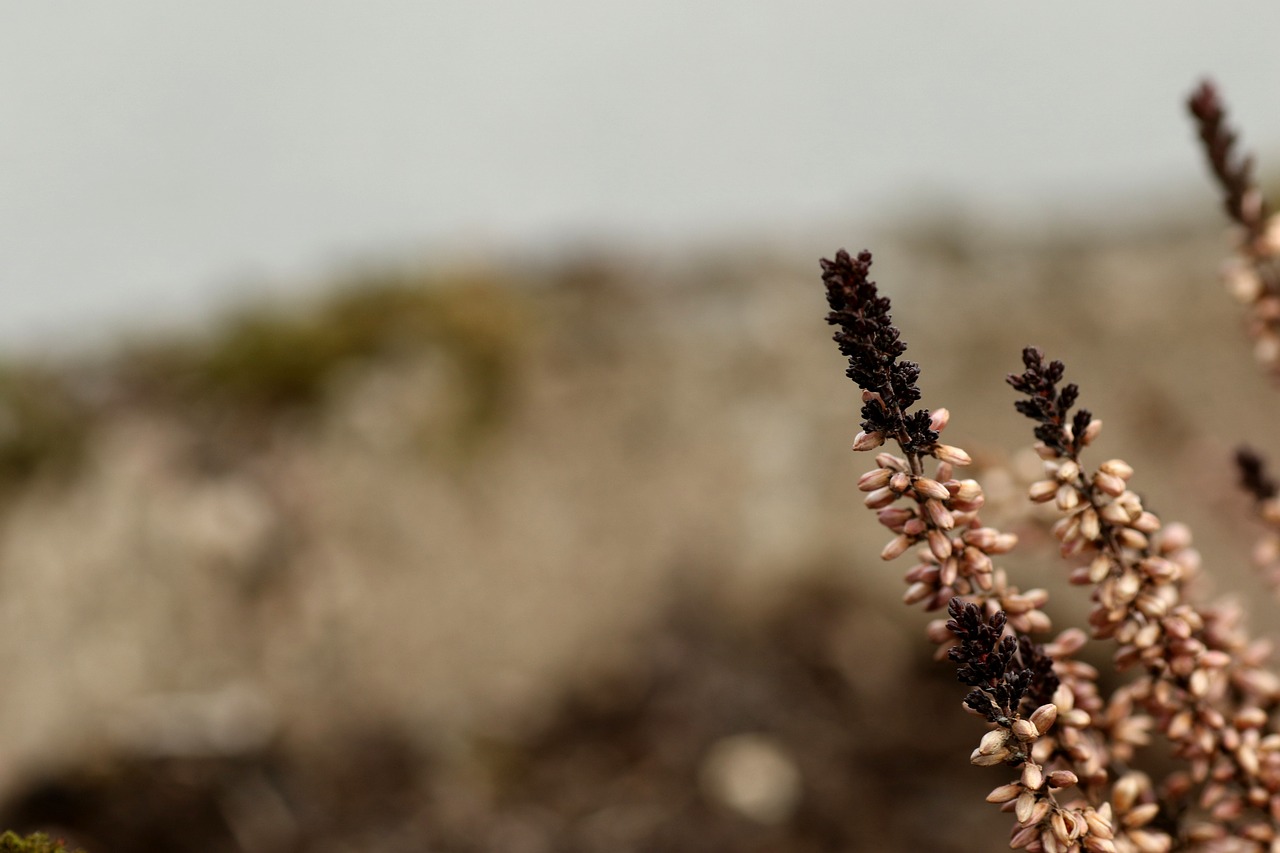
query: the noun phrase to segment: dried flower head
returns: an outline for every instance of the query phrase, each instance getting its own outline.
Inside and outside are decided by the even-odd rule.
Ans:
[[[1254,158],[1237,150],[1237,134],[1227,125],[1225,109],[1216,87],[1211,81],[1205,80],[1196,88],[1188,99],[1187,106],[1195,121],[1209,165],[1223,192],[1223,205],[1228,216],[1251,232],[1255,237],[1260,234],[1267,217],[1267,207],[1253,176]]]
[[[898,360],[907,348],[891,320],[889,299],[879,295],[876,284],[868,278],[873,256],[867,251],[860,252],[855,260],[842,248],[832,260],[824,259],[820,261],[831,310],[826,322],[840,327],[833,337],[849,363],[846,374],[865,391],[862,428],[866,435],[897,439],[909,453],[927,453],[937,441],[938,433],[932,428],[929,410],[907,412],[921,397],[918,385],[919,367],[915,362]]]
[[[1023,349],[1022,357],[1025,370],[1021,375],[1010,374],[1006,381],[1017,391],[1027,395],[1029,399],[1016,401],[1015,406],[1018,411],[1038,423],[1034,433],[1037,439],[1062,455],[1074,458],[1082,448],[1093,415],[1086,409],[1080,409],[1068,423],[1068,418],[1078,396],[1078,388],[1073,382],[1057,389],[1065,370],[1063,362],[1055,360],[1045,364],[1043,352],[1034,346]]]
[[[1008,617],[1000,610],[988,618],[980,606],[952,598],[948,612],[951,619],[945,624],[959,642],[948,653],[949,659],[957,663],[957,679],[974,688],[964,699],[965,706],[993,723],[1007,727],[1013,726],[1024,704],[1029,701],[1032,709],[1049,702],[1060,684],[1043,649],[1024,637],[1017,638],[1005,632]]]

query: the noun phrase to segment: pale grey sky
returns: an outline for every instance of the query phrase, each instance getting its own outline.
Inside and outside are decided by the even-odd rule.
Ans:
[[[1209,71],[1221,82],[1250,143],[1280,158],[1280,4],[1258,1],[1227,4],[1085,0],[1068,4],[925,0],[907,3],[512,0],[318,2],[314,0],[120,0],[109,2],[0,3],[0,341],[78,340],[85,331],[187,316],[244,295],[251,284],[313,280],[340,263],[383,254],[448,260],[492,247],[521,250],[617,239],[655,246],[843,219],[868,220],[912,194],[941,192],[1002,216],[1042,215],[1096,198],[1099,204],[1204,180],[1180,102],[1195,80]]]

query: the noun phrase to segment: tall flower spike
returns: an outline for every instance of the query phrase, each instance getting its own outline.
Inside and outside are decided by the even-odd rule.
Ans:
[[[868,278],[873,256],[865,249],[854,259],[842,248],[833,260],[820,260],[830,311],[826,322],[840,327],[833,337],[850,363],[845,373],[864,390],[863,421],[864,443],[869,449],[890,438],[897,440],[908,454],[928,453],[937,441],[938,433],[931,428],[930,412],[923,410],[909,414],[908,410],[921,398],[918,386],[919,368],[915,362],[898,360],[907,348],[889,314],[890,302],[878,293],[876,284]]]
[[[1247,328],[1254,341],[1256,359],[1267,367],[1274,377],[1280,378],[1280,216],[1272,215],[1253,175],[1253,157],[1237,152],[1237,135],[1227,126],[1225,109],[1214,85],[1207,81],[1199,86],[1188,100],[1188,107],[1195,120],[1209,166],[1222,191],[1224,207],[1229,218],[1239,226],[1242,232],[1235,256],[1225,263],[1222,276],[1224,283],[1235,298],[1249,307]]]
[[[1223,192],[1223,205],[1228,216],[1247,230],[1253,239],[1261,236],[1267,217],[1267,206],[1253,177],[1254,160],[1252,155],[1240,153],[1237,149],[1237,134],[1227,125],[1225,109],[1217,90],[1211,81],[1205,80],[1196,88],[1188,99],[1187,106],[1195,121],[1208,163]]]

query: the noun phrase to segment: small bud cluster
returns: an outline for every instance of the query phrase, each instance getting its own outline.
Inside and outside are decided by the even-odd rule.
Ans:
[[[1227,126],[1225,110],[1215,87],[1206,80],[1188,98],[1188,108],[1195,120],[1209,166],[1223,193],[1224,209],[1241,231],[1236,255],[1224,267],[1222,276],[1225,285],[1235,298],[1249,307],[1248,329],[1255,341],[1255,357],[1275,374],[1280,376],[1280,216],[1269,214],[1266,202],[1253,176],[1253,157],[1237,152],[1237,135]]]

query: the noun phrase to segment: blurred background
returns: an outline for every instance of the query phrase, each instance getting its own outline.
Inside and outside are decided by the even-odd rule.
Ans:
[[[883,540],[854,485],[869,459],[848,454],[859,407],[827,328],[817,258],[868,247],[923,378],[926,405],[952,409],[948,440],[970,450],[991,497],[986,519],[1019,532],[1025,545],[1006,562],[1022,587],[1050,586],[1058,626],[1080,622],[1088,605],[1021,504],[1030,434],[1002,381],[1029,342],[1063,359],[1106,428],[1096,459],[1128,458],[1153,509],[1194,525],[1218,592],[1249,598],[1264,633],[1271,605],[1247,565],[1253,528],[1229,458],[1239,440],[1275,449],[1270,385],[1252,361],[1239,310],[1215,279],[1232,244],[1182,103],[1194,83],[1211,73],[1267,176],[1280,174],[1274,4],[1073,3],[1071,10],[981,2],[853,3],[330,2],[129,0],[110,4],[34,3],[0,10],[0,677],[0,824],[51,831],[95,851],[970,851],[1001,847],[1010,821],[980,800],[1004,775],[967,765],[982,726],[959,709],[962,690],[921,634],[926,616],[899,604],[902,569],[875,559]]]

